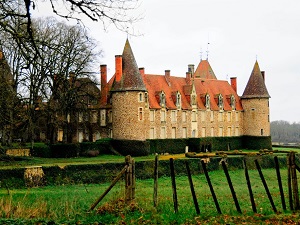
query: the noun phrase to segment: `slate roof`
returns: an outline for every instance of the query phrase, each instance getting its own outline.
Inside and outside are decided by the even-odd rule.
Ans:
[[[270,96],[266,87],[264,79],[260,70],[258,62],[256,61],[253,68],[252,72],[245,89],[243,95],[242,94],[241,98],[270,98]]]
[[[146,91],[146,89],[145,84],[144,84],[136,62],[129,42],[127,38],[122,55],[122,76],[120,81],[118,82],[114,80],[114,82],[110,91]]]

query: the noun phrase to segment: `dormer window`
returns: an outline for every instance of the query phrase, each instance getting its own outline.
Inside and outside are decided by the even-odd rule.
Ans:
[[[232,110],[235,110],[236,107],[236,103],[234,95],[231,95],[230,99],[230,103]]]
[[[176,105],[177,109],[180,109],[181,107],[181,96],[179,92],[177,92],[176,97]]]
[[[191,94],[191,105],[195,106],[197,102],[196,101],[196,94]]]
[[[165,107],[166,101],[166,97],[164,92],[162,91],[160,95],[160,105],[161,107]]]
[[[218,96],[218,105],[220,110],[223,110],[224,106],[223,100],[223,96],[220,94]]]
[[[210,98],[209,94],[206,94],[205,99],[205,105],[206,109],[210,109]]]

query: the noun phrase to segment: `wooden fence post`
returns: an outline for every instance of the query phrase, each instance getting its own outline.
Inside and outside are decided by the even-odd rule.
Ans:
[[[187,172],[188,178],[190,187],[193,200],[195,208],[197,214],[200,214],[200,211],[197,199],[195,192],[193,183],[191,174],[189,164],[187,160],[185,161]]]
[[[290,152],[287,156],[287,164],[288,180],[288,194],[289,200],[290,210],[292,211],[294,210],[293,203],[293,198],[292,189],[291,174],[291,161]]]
[[[250,179],[247,166],[246,162],[246,158],[244,158],[243,161],[245,175],[247,183],[247,185],[249,193],[251,203],[253,212],[257,213],[257,211],[254,198],[252,190],[251,185]]]
[[[239,203],[237,199],[236,194],[234,188],[232,184],[231,178],[230,178],[227,167],[224,161],[222,161],[222,166],[228,182],[228,184],[230,188],[231,192],[236,208],[239,213],[242,213]]]
[[[176,186],[175,175],[174,162],[173,158],[170,158],[170,167],[171,173],[172,187],[173,195],[174,209],[175,213],[178,213],[178,202],[177,195]]]
[[[255,160],[255,164],[260,176],[262,182],[265,189],[270,202],[274,212],[277,213],[277,210],[272,197],[266,182],[262,172],[261,169],[261,168],[257,160]]]
[[[281,176],[280,171],[279,165],[278,158],[276,155],[274,158],[276,172],[278,183],[279,188],[281,197],[282,207],[285,212],[286,209],[286,205],[284,195],[282,184]]]
[[[158,157],[160,156],[156,155],[155,157],[154,172],[154,186],[153,201],[154,207],[157,207],[158,203],[158,195],[157,197],[158,189]]]
[[[299,198],[298,186],[296,170],[295,163],[295,152],[291,152],[290,155],[290,166],[291,174],[292,184],[293,202],[294,203],[293,208],[294,210],[298,210],[300,209]]]
[[[135,173],[134,175],[135,171],[134,161],[130,155],[129,155],[125,157],[125,162],[127,166],[127,170],[125,172],[125,202],[129,205],[134,198],[135,196]]]

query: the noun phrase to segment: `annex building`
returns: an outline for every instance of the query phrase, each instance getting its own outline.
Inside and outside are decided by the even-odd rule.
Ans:
[[[207,60],[201,60],[197,66],[188,65],[188,70],[183,78],[172,76],[170,70],[165,70],[165,74],[161,75],[155,74],[147,74],[144,68],[138,68],[130,43],[126,41],[122,55],[115,55],[115,73],[108,82],[106,65],[101,65],[100,128],[100,137],[110,137],[114,139],[132,140],[192,138],[211,137],[252,136],[270,136],[269,103],[270,96],[265,84],[265,73],[260,70],[258,62],[256,61],[242,96],[237,95],[237,81],[235,77],[230,78],[230,84],[225,80],[218,80]]]

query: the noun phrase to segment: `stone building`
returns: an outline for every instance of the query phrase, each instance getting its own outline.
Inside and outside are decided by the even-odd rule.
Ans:
[[[189,65],[185,77],[172,76],[170,70],[165,70],[165,75],[146,74],[144,69],[137,66],[129,41],[126,41],[122,55],[115,55],[115,73],[108,82],[106,65],[101,65],[100,129],[100,137],[110,137],[114,139],[131,140],[161,139],[172,138],[239,136],[247,135],[252,136],[270,136],[269,103],[269,95],[264,81],[265,73],[261,71],[256,60],[247,85],[241,98],[237,93],[237,78],[232,77],[230,83],[225,80],[218,80],[207,60],[201,60],[195,70],[193,65]]]

